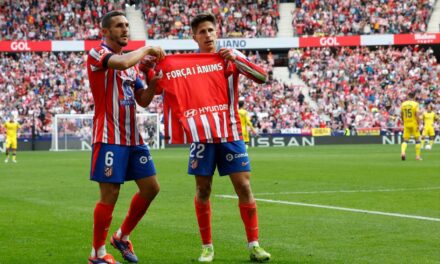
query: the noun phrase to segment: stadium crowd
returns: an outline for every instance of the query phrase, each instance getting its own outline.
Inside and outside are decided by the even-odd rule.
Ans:
[[[247,38],[258,37],[275,37],[278,31],[279,11],[279,0],[261,1],[257,0],[237,1],[217,0],[213,1],[203,0],[192,0],[184,2],[175,0],[133,1],[116,0],[110,1],[97,0],[87,1],[23,0],[25,1],[4,1],[0,6],[0,40],[67,40],[100,39],[99,20],[108,11],[117,9],[124,10],[127,4],[135,4],[143,13],[146,26],[146,32],[149,39],[185,39],[190,38],[190,20],[196,14],[202,12],[212,12],[218,20],[218,33],[220,38],[241,37]],[[387,1],[381,0],[355,0],[339,1],[295,0],[296,8],[292,10],[294,34],[298,36],[318,36],[358,34],[405,33],[425,32],[427,28],[427,23],[436,0]]]
[[[278,30],[277,25],[279,17],[278,6],[279,0],[259,1],[252,0],[244,1],[235,1],[217,0],[213,1],[203,0],[192,0],[184,2],[175,0],[167,1],[156,1],[144,1],[143,9],[144,11],[148,38],[153,39],[185,39],[190,38],[190,20],[197,14],[201,12],[210,12],[214,14],[218,21],[218,31],[219,37],[225,38],[234,37],[243,37],[247,38],[258,37],[275,37]]]
[[[100,39],[99,26],[99,22],[102,15],[109,11],[117,9],[123,9],[125,5],[123,1],[114,3],[110,1],[97,0],[87,1],[48,0],[44,1],[30,0],[22,1],[3,1],[0,5],[0,40],[71,40]]]
[[[272,77],[265,85],[257,85],[244,79],[240,85],[241,93],[254,125],[259,133],[290,133],[297,130],[324,127],[340,130],[347,128],[380,127],[384,130],[399,127],[398,106],[409,89],[419,90],[418,97],[419,102],[435,101],[440,104],[440,67],[431,49],[427,49],[416,46],[402,47],[380,47],[373,49],[365,47],[319,48],[292,49],[287,53],[289,74],[298,74],[310,89],[289,82],[285,83]],[[219,36],[224,37],[274,37],[277,31],[279,1],[223,1],[191,0],[183,4],[179,1],[116,1],[52,1],[25,0],[20,2],[12,1],[0,3],[0,40],[100,39],[98,21],[108,10],[123,9],[128,4],[136,4],[144,13],[149,38],[190,38],[189,22],[196,13],[207,11],[214,13],[219,21]],[[86,54],[77,52],[37,53],[0,53],[0,117],[5,121],[11,113],[23,124],[22,133],[30,133],[33,123],[38,133],[51,133],[53,116],[60,113],[89,113],[93,111],[92,98],[84,65]],[[320,1],[297,0],[294,12],[294,25],[298,35],[324,35],[417,32],[424,31],[434,0],[391,1],[375,0]],[[249,51],[246,55],[272,75],[274,60],[270,52],[262,56],[257,52]],[[161,97],[156,97],[147,110],[154,113],[162,113]]]
[[[341,129],[347,127],[358,128],[379,127],[383,130],[398,128],[400,124],[400,103],[406,99],[406,94],[410,91],[416,91],[418,101],[423,105],[430,102],[440,104],[440,66],[431,48],[422,48],[416,45],[402,47],[382,46],[372,50],[367,47],[313,48],[293,50],[288,55],[295,60],[299,56],[299,60],[295,65],[295,71],[310,88],[310,94],[317,107],[309,119],[312,127],[316,127],[320,122],[325,122],[333,129]]]
[[[319,1],[315,0],[296,0],[296,8],[292,11],[293,17],[292,24],[294,28],[294,35],[301,36],[325,36],[344,35],[375,34],[388,34],[407,33],[426,32],[428,20],[431,14],[435,0],[417,0],[397,1],[375,0],[348,0],[344,1],[336,0]]]
[[[51,132],[52,118],[55,114],[66,113],[85,113],[93,110],[93,104],[88,81],[86,67],[84,66],[86,57],[85,53],[75,53],[71,52],[67,53],[0,53],[0,115],[5,122],[11,114],[22,124],[21,133],[30,133],[33,124],[35,124],[35,128],[38,133]]]
[[[418,100],[422,103],[434,100],[440,106],[440,67],[431,48],[426,49],[417,46],[399,47],[379,47],[375,49],[365,47],[317,48],[293,49],[288,52],[289,62],[295,61],[292,73],[297,73],[310,89],[308,95],[302,87],[291,82],[285,83],[272,77],[274,61],[270,53],[262,56],[257,52],[250,51],[246,53],[249,59],[264,68],[272,78],[264,85],[256,85],[244,78],[240,86],[240,95],[245,101],[245,106],[250,114],[253,123],[259,133],[291,133],[297,129],[305,129],[329,127],[335,130],[341,130],[347,127],[356,128],[379,127],[383,130],[391,129],[399,127],[399,105],[409,90],[418,90]],[[5,121],[11,113],[23,124],[22,133],[30,133],[33,122],[38,133],[50,133],[52,129],[52,122],[54,114],[69,113],[92,113],[93,104],[84,63],[86,57],[85,53],[68,52],[56,53],[0,53],[0,115]],[[162,100],[158,95],[146,110],[149,112],[162,114]]]

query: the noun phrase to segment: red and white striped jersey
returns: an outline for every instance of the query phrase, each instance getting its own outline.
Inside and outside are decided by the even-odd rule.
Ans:
[[[143,84],[139,77],[139,74],[135,66],[125,70],[111,69],[107,67],[107,63],[110,57],[114,54],[112,50],[103,43],[100,47],[91,49],[88,55],[87,62],[87,67],[91,90],[94,98],[95,108],[93,123],[93,128],[92,143],[102,142],[103,143],[131,146],[144,144],[136,125],[136,104],[134,94],[135,90],[143,88]]]
[[[241,57],[237,59],[235,63],[226,62],[216,53],[208,54],[180,54],[168,56],[156,66],[156,70],[162,70],[164,77],[160,80],[158,92],[163,91],[164,109],[165,137],[166,143],[173,144],[178,144],[195,142],[210,143],[230,142],[242,139],[242,133],[238,110],[238,79],[243,67],[245,75],[259,82],[265,81],[266,76],[263,70]],[[265,78],[262,81],[258,78]]]

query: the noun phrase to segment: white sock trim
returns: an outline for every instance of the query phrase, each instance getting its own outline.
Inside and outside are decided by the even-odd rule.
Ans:
[[[212,243],[210,244],[204,244],[203,243],[202,248],[209,248],[207,247],[212,248],[213,248],[213,244]]]
[[[256,246],[257,247],[259,247],[259,242],[257,241],[253,241],[248,243],[248,248],[250,249]]]
[[[95,247],[94,249],[92,246],[91,257],[96,257],[100,258],[104,257],[107,254],[106,249],[104,244],[103,246],[101,246],[96,252]]]

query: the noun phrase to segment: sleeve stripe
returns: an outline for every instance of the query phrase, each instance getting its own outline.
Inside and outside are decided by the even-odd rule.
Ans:
[[[250,74],[257,79],[263,82],[267,81],[266,80],[266,75],[250,67],[244,63],[239,60],[236,60],[235,62],[240,71],[245,72]]]
[[[99,53],[93,48],[94,49],[91,49],[89,53],[95,60],[99,61],[100,59]]]

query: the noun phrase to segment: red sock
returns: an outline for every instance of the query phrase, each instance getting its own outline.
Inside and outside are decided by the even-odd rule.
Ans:
[[[195,207],[200,233],[203,244],[212,244],[211,225],[211,213],[210,200],[206,203],[202,203],[198,201],[195,197],[194,200]]]
[[[256,204],[255,202],[250,204],[239,203],[240,212],[242,220],[244,224],[246,232],[248,242],[258,241],[258,220]]]
[[[112,213],[115,205],[110,205],[99,202],[96,205],[94,212],[94,216],[93,239],[93,246],[96,251],[102,246],[106,244],[105,243],[110,225],[112,220]]]
[[[146,200],[142,197],[141,197],[139,193],[136,193],[133,197],[130,206],[129,210],[123,223],[121,227],[121,234],[122,232],[121,238],[126,235],[128,236],[142,218],[146,212],[151,202],[151,201]]]

